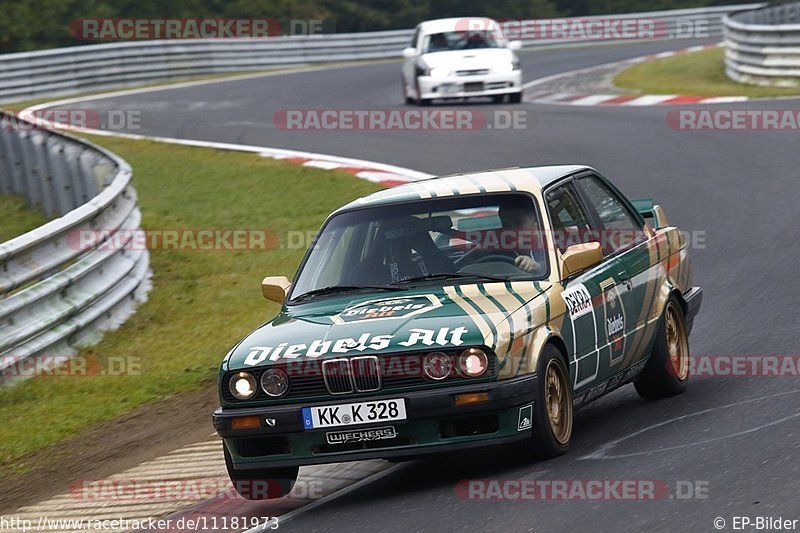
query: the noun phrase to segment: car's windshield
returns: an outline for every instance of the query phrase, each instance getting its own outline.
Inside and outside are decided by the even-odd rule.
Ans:
[[[425,36],[425,40],[423,46],[425,53],[429,53],[458,50],[465,50],[487,48],[500,48],[504,46],[503,40],[497,31],[488,30],[474,31],[457,31],[437,33]]]
[[[498,280],[524,280],[541,279],[548,274],[547,248],[542,243],[538,212],[532,197],[519,193],[506,193],[430,199],[416,202],[345,211],[332,217],[317,237],[293,285],[291,301],[309,293],[330,294],[352,290],[406,287],[421,283],[447,283]]]

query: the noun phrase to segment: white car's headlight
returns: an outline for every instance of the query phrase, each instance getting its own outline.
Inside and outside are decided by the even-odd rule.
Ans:
[[[430,76],[433,78],[440,79],[447,78],[450,74],[450,70],[445,67],[435,67],[430,70]]]
[[[511,74],[515,68],[514,64],[511,62],[505,62],[497,65],[493,68],[494,72],[498,74]]]

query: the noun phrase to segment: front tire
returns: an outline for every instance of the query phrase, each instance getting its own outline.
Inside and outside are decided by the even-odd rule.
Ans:
[[[234,469],[232,459],[225,445],[223,445],[225,462],[229,477],[237,493],[242,497],[248,500],[265,500],[279,498],[285,496],[292,490],[298,475],[299,467],[289,467],[266,469],[258,469],[238,470]]]
[[[553,344],[547,344],[542,352],[538,375],[538,388],[533,408],[533,435],[524,445],[532,455],[545,459],[562,455],[568,451],[571,439],[573,422],[572,390],[569,379],[569,372],[561,353]]]
[[[514,93],[509,95],[509,103],[515,104],[523,102],[522,101],[522,93],[520,92],[518,93]]]
[[[647,399],[655,399],[668,397],[683,393],[687,388],[689,377],[689,353],[688,336],[683,311],[680,303],[675,296],[671,296],[661,318],[653,352],[643,371],[633,384],[641,397]]]

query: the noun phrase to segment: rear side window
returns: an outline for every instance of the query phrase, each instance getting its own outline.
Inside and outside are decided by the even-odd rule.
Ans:
[[[589,203],[595,210],[603,226],[601,233],[601,241],[606,252],[613,252],[626,247],[642,239],[646,235],[638,219],[613,190],[602,180],[595,175],[578,179],[578,183]]]

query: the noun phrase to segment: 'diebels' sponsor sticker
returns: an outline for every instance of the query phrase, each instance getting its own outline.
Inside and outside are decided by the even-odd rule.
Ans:
[[[336,324],[341,325],[351,323],[375,320],[405,318],[427,312],[443,306],[441,302],[435,295],[420,295],[414,296],[378,299],[359,303],[349,307],[330,319]]]

